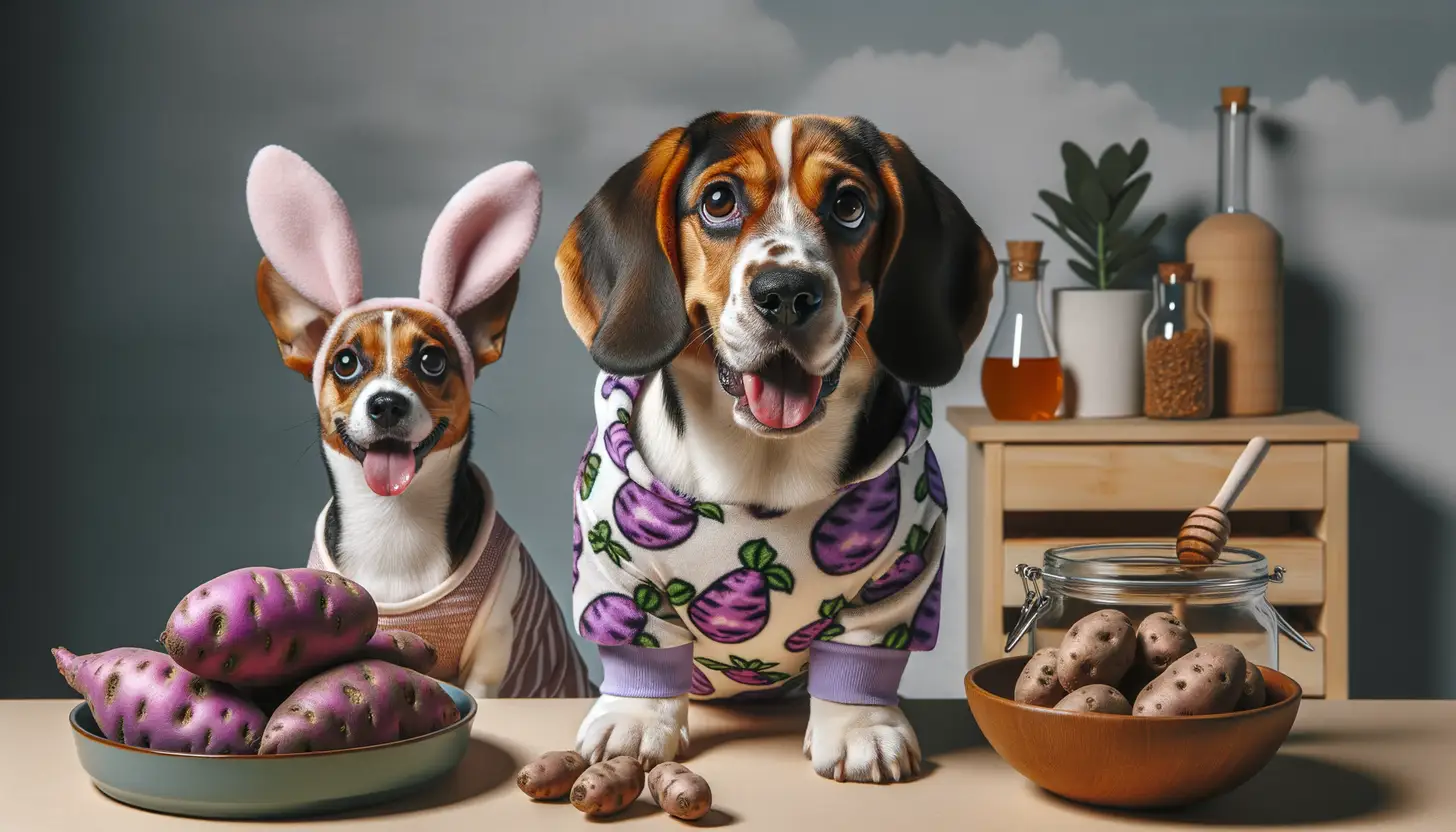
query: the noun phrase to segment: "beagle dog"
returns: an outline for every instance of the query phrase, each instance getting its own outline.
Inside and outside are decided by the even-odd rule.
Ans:
[[[929,390],[952,381],[986,319],[997,262],[988,241],[959,199],[901,141],[862,118],[711,112],[663,134],[613,174],[572,222],[556,254],[565,314],[601,371],[591,396],[597,420],[577,473],[574,495],[573,618],[579,633],[598,647],[605,670],[601,693],[579,730],[577,750],[593,761],[626,754],[649,764],[672,759],[686,746],[688,700],[756,699],[807,693],[811,708],[804,749],[819,774],[842,781],[894,781],[915,775],[921,760],[916,735],[898,707],[897,687],[910,652],[932,649],[937,636],[946,500],[939,467],[927,441],[933,411]]]

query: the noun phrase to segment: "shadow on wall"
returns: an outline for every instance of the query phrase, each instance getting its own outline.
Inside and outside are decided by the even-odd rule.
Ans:
[[[1439,654],[1437,640],[1440,585],[1427,577],[1436,575],[1444,528],[1452,507],[1439,505],[1380,456],[1377,448],[1356,442],[1350,452],[1350,646],[1351,696],[1358,698],[1431,698],[1440,696],[1439,668],[1430,658]],[[1300,262],[1297,253],[1284,261],[1284,401],[1287,409],[1318,408],[1356,420],[1349,384],[1349,348],[1362,337],[1330,278]],[[1305,199],[1294,127],[1274,116],[1259,120],[1259,135],[1273,156],[1274,191],[1281,206],[1281,231],[1286,240],[1308,239],[1301,227]]]

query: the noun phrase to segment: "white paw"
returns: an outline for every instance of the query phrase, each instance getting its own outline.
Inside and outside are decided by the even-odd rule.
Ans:
[[[576,743],[576,751],[593,764],[617,756],[629,756],[638,759],[648,771],[658,763],[672,761],[689,745],[687,723],[688,697],[652,698],[621,697],[601,694],[579,728]]]
[[[803,748],[815,771],[821,776],[841,782],[897,782],[919,774],[921,754],[916,734],[899,707],[871,705],[847,705],[811,698],[811,710]]]

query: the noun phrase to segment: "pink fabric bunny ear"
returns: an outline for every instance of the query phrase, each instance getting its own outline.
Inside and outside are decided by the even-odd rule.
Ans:
[[[356,234],[343,200],[325,178],[296,153],[273,144],[257,152],[247,176],[246,194],[251,224],[265,255],[281,276],[310,301],[335,315],[362,300],[362,272]]]
[[[490,298],[518,269],[531,246],[539,227],[542,199],[540,181],[531,165],[520,161],[501,164],[475,177],[450,199],[435,222],[425,244],[419,290],[421,300],[432,303],[456,318]]]

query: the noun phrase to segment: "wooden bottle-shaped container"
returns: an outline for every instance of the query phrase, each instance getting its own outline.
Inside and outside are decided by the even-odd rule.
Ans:
[[[1204,219],[1187,237],[1184,257],[1194,265],[1195,276],[1203,288],[1204,308],[1212,323],[1216,343],[1215,366],[1215,414],[1225,416],[1259,416],[1279,413],[1283,405],[1283,292],[1279,234],[1273,226],[1248,208],[1249,122],[1252,112],[1248,87],[1224,87],[1219,108],[1218,212]]]

